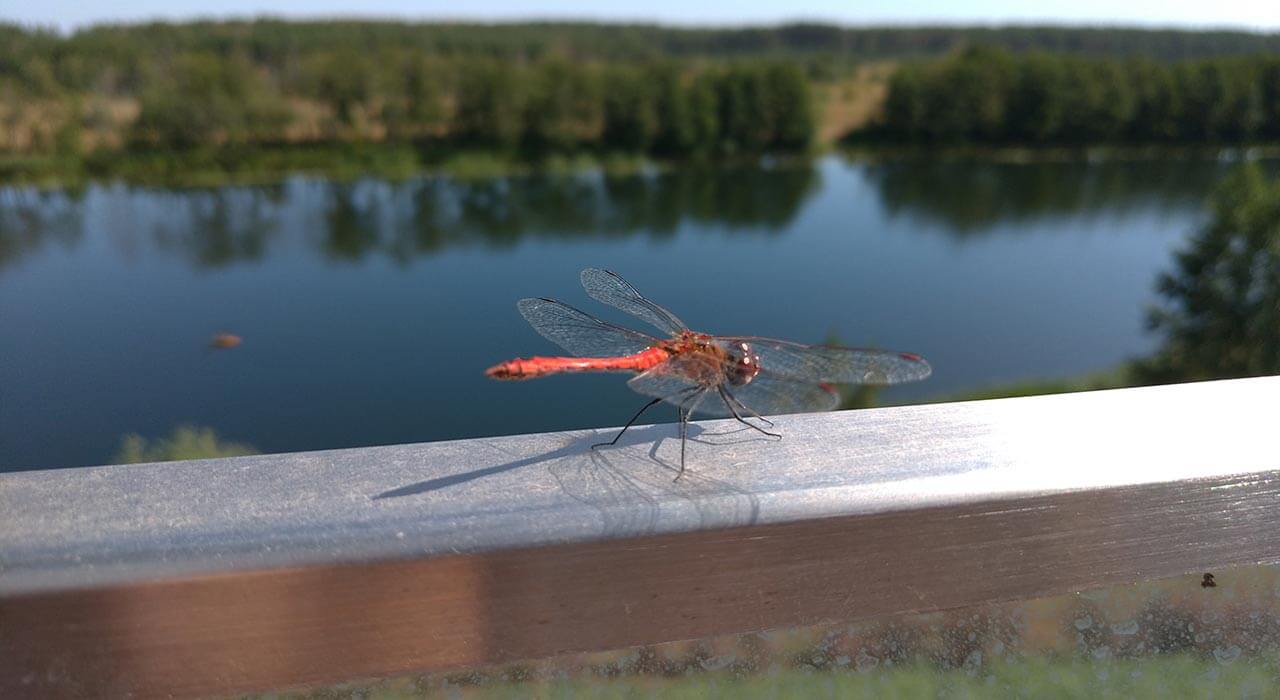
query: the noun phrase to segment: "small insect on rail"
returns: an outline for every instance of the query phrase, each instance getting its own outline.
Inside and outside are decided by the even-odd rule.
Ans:
[[[839,403],[832,384],[889,384],[926,379],[932,370],[921,356],[905,352],[803,344],[752,336],[714,336],[693,331],[671,312],[640,294],[633,286],[611,271],[589,268],[580,273],[582,285],[591,298],[629,313],[663,331],[665,338],[608,323],[553,299],[528,298],[518,301],[518,310],[536,331],[574,356],[570,357],[537,357],[512,359],[487,369],[486,374],[494,379],[517,380],[571,372],[635,372],[627,384],[635,391],[651,398],[612,440],[594,447],[616,444],[629,427],[649,408],[663,401],[677,406],[682,444],[679,477],[684,473],[688,419],[696,414],[712,417],[731,417],[764,435],[781,439],[781,435],[766,429],[774,426],[764,415],[831,410]]]

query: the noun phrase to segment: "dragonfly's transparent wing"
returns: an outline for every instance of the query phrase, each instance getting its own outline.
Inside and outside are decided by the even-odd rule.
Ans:
[[[840,398],[834,391],[816,383],[796,381],[763,371],[743,386],[725,386],[725,390],[751,411],[759,415],[772,415],[826,411],[836,408]],[[738,413],[749,417],[740,407]],[[732,414],[724,407],[725,415]]]
[[[594,268],[586,268],[580,275],[581,282],[587,294],[596,300],[627,312],[643,320],[669,335],[675,335],[682,331],[687,330],[687,326],[671,312],[641,295],[635,288],[618,275],[610,271]]]
[[[721,415],[715,412],[720,401],[714,399],[715,387],[709,387],[695,380],[701,368],[695,365],[703,360],[697,357],[678,355],[645,371],[628,380],[628,386],[633,390],[643,395],[663,399],[668,403],[708,416]]]
[[[606,357],[635,354],[658,342],[656,338],[643,333],[611,324],[557,301],[543,298],[525,298],[517,303],[519,311],[537,332],[573,355],[584,357]]]
[[[705,358],[694,355],[678,355],[628,380],[629,387],[640,394],[662,399],[675,405],[683,405],[693,413],[706,417],[731,417],[733,413],[719,394],[719,385],[702,383],[693,378],[703,376]],[[838,394],[817,384],[795,381],[762,371],[749,383],[741,386],[723,385],[724,389],[750,410],[738,410],[738,414],[748,418],[751,413],[762,415],[824,411],[834,408],[838,402]]]
[[[678,355],[643,372],[628,380],[628,386],[638,393],[650,397],[667,399],[678,404],[680,395],[693,393],[694,389],[705,388],[692,378],[695,376],[691,366],[692,360],[688,356]]]
[[[873,349],[860,349],[821,345],[807,345],[767,338],[717,336],[717,340],[730,352],[738,352],[738,343],[747,343],[759,357],[761,368],[782,377],[813,384],[821,382],[848,384],[891,384],[926,379],[931,373],[931,367],[922,357],[910,353]]]

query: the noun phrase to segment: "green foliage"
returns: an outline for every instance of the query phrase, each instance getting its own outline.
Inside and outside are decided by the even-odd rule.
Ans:
[[[127,435],[123,439],[119,450],[113,459],[113,463],[126,464],[237,456],[257,454],[256,450],[248,445],[220,440],[211,428],[185,425],[177,427],[169,438],[149,440],[135,434]]]
[[[1138,364],[1139,375],[1146,381],[1160,382],[1214,379],[1280,373],[1280,180],[1268,179],[1256,164],[1247,164],[1227,178],[1213,194],[1213,218],[1192,241],[1189,247],[1176,255],[1174,269],[1160,277],[1158,285],[1165,302],[1149,316],[1152,328],[1164,334],[1163,345],[1155,356]]]
[[[465,64],[460,74],[454,129],[457,136],[466,143],[503,148],[515,146],[523,130],[522,117],[524,100],[523,82],[516,73],[516,67],[508,63],[496,61],[479,61]]]
[[[404,58],[399,70],[387,77],[383,98],[382,121],[386,126],[390,140],[403,141],[436,134],[446,128],[447,120],[446,100],[450,92],[449,77],[442,63],[412,54]]]
[[[1171,64],[1142,60],[1101,59],[1035,52],[1018,56],[1004,49],[974,47],[937,62],[907,64],[892,77],[883,123],[872,129],[871,136],[899,142],[1000,144],[1059,144],[1187,142],[1202,143],[1239,143],[1280,136],[1280,61],[1272,57],[1218,58]]]
[[[135,136],[143,141],[181,147],[191,147],[203,144],[245,143],[279,138],[289,119],[288,107],[277,94],[271,91],[258,71],[242,56],[224,60],[211,53],[179,56],[173,63],[167,80],[156,82],[141,98],[141,113],[135,127]]]
[[[100,151],[123,139],[155,149],[188,149],[281,143],[412,143],[425,149],[477,148],[544,159],[614,152],[677,158],[713,154],[805,151],[817,131],[810,81],[837,79],[868,58],[902,57],[908,61],[892,79],[883,124],[868,137],[927,143],[1082,144],[1100,142],[1244,142],[1280,138],[1280,35],[1025,27],[996,29],[969,28],[850,29],[810,24],[728,30],[577,24],[474,25],[260,20],[94,27],[67,35],[0,25],[0,100],[46,116],[47,130],[23,125],[22,153],[76,158],[79,143]],[[59,121],[77,113],[83,134]],[[142,114],[130,125],[128,107],[136,99]],[[916,59],[945,52],[946,58],[925,63]]]
[[[582,144],[598,140],[603,116],[603,106],[601,84],[595,71],[577,68],[559,59],[540,64],[529,80],[529,90],[524,106],[523,122],[524,126],[523,145],[533,153],[567,152]]]
[[[603,110],[603,141],[612,147],[627,152],[647,152],[652,148],[659,131],[660,125],[657,85],[653,81],[653,71],[640,71],[622,68],[613,68],[604,74],[604,83],[608,88],[604,91]]]
[[[683,75],[675,66],[667,65],[654,72],[654,82],[656,86],[656,110],[658,117],[658,126],[654,149],[659,155],[689,154],[707,150],[714,146],[720,128],[715,87],[709,76],[692,77]]]
[[[303,95],[313,97],[330,107],[339,122],[349,126],[357,124],[364,115],[362,109],[374,94],[377,67],[365,54],[352,51],[340,51],[335,53],[313,56],[305,68],[304,84],[308,89],[301,91]]]
[[[556,55],[584,61],[641,62],[662,58],[734,59],[767,56],[803,59],[811,72],[827,71],[834,62],[933,55],[975,45],[991,45],[1018,52],[1032,49],[1091,56],[1149,56],[1163,61],[1280,52],[1280,35],[1245,31],[1194,31],[1056,27],[1051,26],[852,28],[813,24],[727,29],[683,28],[637,24],[631,25],[549,22],[503,24],[429,23],[345,20],[296,22],[271,19],[245,21],[95,25],[64,36],[50,30],[0,24],[0,75],[38,55],[48,60],[64,85],[82,90],[111,73],[118,86],[130,85],[152,56],[196,52],[249,53],[274,69],[284,69],[300,56],[348,51],[363,55],[410,50],[437,57],[494,58],[518,62],[541,61]]]

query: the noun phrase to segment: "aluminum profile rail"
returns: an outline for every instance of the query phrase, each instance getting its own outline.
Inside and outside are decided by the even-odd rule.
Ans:
[[[687,475],[673,483],[679,447],[672,425],[635,427],[614,449],[588,450],[608,431],[582,431],[229,459],[0,473],[0,697],[211,695],[311,685],[658,642],[1034,597],[1240,565],[1280,562],[1280,377],[776,418],[785,439],[775,443],[726,420],[694,424]]]

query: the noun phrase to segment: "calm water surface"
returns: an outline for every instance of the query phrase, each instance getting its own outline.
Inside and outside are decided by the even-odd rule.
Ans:
[[[220,434],[268,453],[622,424],[642,402],[618,376],[574,376],[511,384],[486,380],[482,370],[501,359],[556,352],[519,317],[513,302],[523,296],[553,296],[614,320],[627,320],[584,297],[576,273],[587,265],[613,268],[700,331],[773,335],[812,343],[829,339],[919,352],[935,365],[934,378],[887,392],[888,400],[909,400],[1028,378],[1072,377],[1151,351],[1158,340],[1144,332],[1144,309],[1155,300],[1153,279],[1205,215],[1204,197],[1229,166],[1213,162],[1003,165],[850,163],[831,157],[810,167],[740,168],[616,177],[595,174],[466,182],[434,178],[394,183],[372,180],[340,184],[298,177],[279,186],[176,190],[104,185],[69,193],[0,188],[0,469],[94,464],[109,460],[126,432],[161,437],[183,422],[214,427]],[[244,337],[243,346],[226,352],[207,349],[210,336],[224,330]]]

